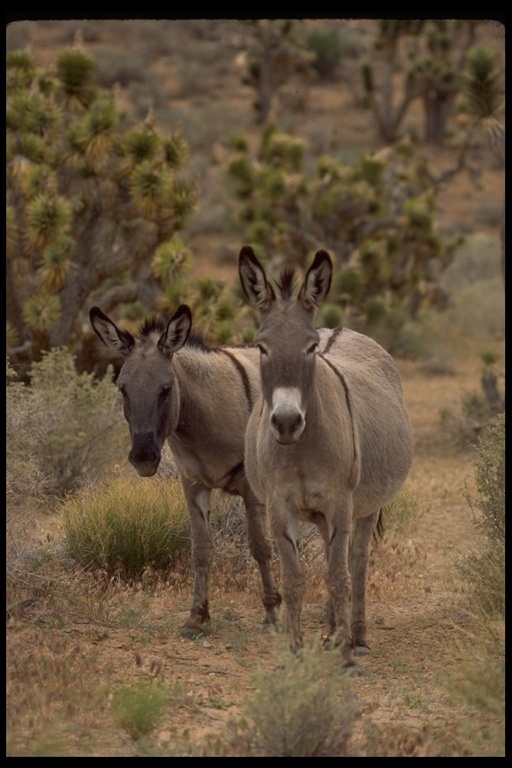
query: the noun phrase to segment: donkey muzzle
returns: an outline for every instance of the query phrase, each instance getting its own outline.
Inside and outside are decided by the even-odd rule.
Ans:
[[[287,405],[275,407],[270,418],[270,427],[273,435],[277,442],[283,445],[289,445],[295,443],[300,437],[305,427],[305,419],[301,411],[297,408]]]
[[[145,477],[153,476],[157,471],[161,457],[161,453],[155,443],[154,434],[150,432],[145,433],[136,433],[132,435],[132,448],[128,454],[128,458],[130,462],[135,468],[140,476]]]

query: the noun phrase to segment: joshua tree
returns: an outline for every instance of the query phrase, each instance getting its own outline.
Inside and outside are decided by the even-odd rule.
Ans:
[[[197,202],[195,187],[178,176],[187,159],[187,145],[179,128],[169,135],[159,130],[151,112],[145,121],[128,126],[117,104],[115,92],[98,89],[94,82],[95,62],[77,39],[74,46],[58,54],[54,73],[38,67],[28,51],[13,51],[7,55],[7,259],[6,276],[8,355],[20,374],[25,375],[32,361],[39,358],[42,350],[65,345],[76,351],[80,346],[85,313],[93,297],[108,312],[118,304],[140,303],[153,310],[169,276],[184,262],[184,247],[178,235]]]

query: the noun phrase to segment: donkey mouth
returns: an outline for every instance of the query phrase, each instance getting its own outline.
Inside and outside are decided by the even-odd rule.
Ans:
[[[156,474],[160,462],[160,458],[153,460],[138,460],[129,455],[129,460],[132,465],[136,470],[140,477],[150,477]]]
[[[296,443],[300,437],[303,430],[301,429],[300,431],[293,433],[280,432],[276,430],[272,430],[275,440],[281,445],[292,445]]]
[[[134,465],[137,472],[141,477],[150,477],[156,474],[159,465],[153,466],[147,466],[149,465],[141,466],[136,466]]]

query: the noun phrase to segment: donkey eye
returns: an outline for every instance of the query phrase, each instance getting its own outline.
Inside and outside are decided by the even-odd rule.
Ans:
[[[315,343],[310,346],[306,351],[307,356],[308,355],[311,355],[316,352],[316,351],[318,347],[318,343],[315,342]]]
[[[267,349],[261,344],[260,343],[256,343],[258,344],[256,345],[259,350],[261,355],[266,356],[268,353]]]

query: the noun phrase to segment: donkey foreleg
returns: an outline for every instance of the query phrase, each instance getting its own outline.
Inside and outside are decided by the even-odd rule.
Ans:
[[[263,628],[276,627],[278,620],[278,609],[282,601],[282,597],[277,588],[272,568],[272,546],[268,531],[267,515],[265,506],[259,503],[247,484],[243,495],[246,508],[247,530],[249,547],[252,555],[259,567],[263,589],[263,604],[266,610]]]
[[[328,523],[329,540],[326,579],[326,583],[334,617],[335,629],[333,640],[333,647],[340,647],[344,663],[344,667],[350,669],[356,669],[353,654],[349,618],[350,614],[349,607],[351,584],[348,562],[350,527],[350,514],[342,515],[343,519],[332,523]],[[334,519],[328,514],[326,519]],[[347,519],[347,523],[342,521]]]
[[[301,616],[303,600],[305,592],[305,576],[300,563],[298,541],[298,526],[295,520],[285,520],[276,515],[271,513],[272,521],[272,528],[279,554],[283,597],[285,608],[285,630],[288,635],[292,652],[297,652],[303,645],[301,629]]]
[[[355,519],[350,553],[350,569],[352,584],[352,616],[351,620],[352,642],[355,656],[360,656],[368,654],[370,649],[367,643],[366,600],[366,589],[369,560],[372,537],[379,515],[379,510],[370,515]]]
[[[202,624],[210,620],[209,607],[209,576],[212,563],[214,550],[210,524],[210,499],[211,493],[209,489],[182,478],[182,483],[190,516],[192,547],[192,557],[194,576],[193,599],[189,617],[182,628],[182,634],[187,637],[193,638],[202,632]]]

